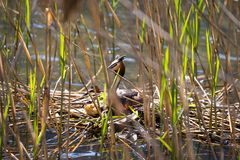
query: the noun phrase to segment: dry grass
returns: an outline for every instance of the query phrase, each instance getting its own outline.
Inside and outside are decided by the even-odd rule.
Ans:
[[[202,1],[167,0],[160,2],[156,0],[118,0],[86,1],[78,0],[50,1],[46,2],[33,0],[19,1],[12,3],[5,0],[0,0],[1,21],[3,25],[0,29],[0,114],[1,133],[0,144],[0,158],[27,159],[49,158],[54,159],[66,153],[67,157],[73,152],[85,144],[100,142],[98,150],[105,158],[117,159],[120,153],[120,157],[125,159],[134,156],[140,159],[162,158],[183,159],[194,159],[199,157],[194,144],[197,141],[209,147],[209,155],[215,159],[225,159],[232,152],[232,158],[239,158],[240,128],[239,103],[238,65],[239,18],[240,14],[235,1],[229,2]],[[118,98],[111,88],[113,77],[106,67],[116,54],[123,54],[128,57],[126,61],[127,73],[122,79],[122,86],[137,90],[144,100],[138,107],[131,106],[128,114],[122,116],[116,112],[124,111]],[[139,148],[140,143],[145,145],[143,153]],[[224,146],[231,146],[227,154]],[[129,64],[131,60],[135,60],[133,64]],[[75,87],[75,82],[81,86]],[[216,147],[220,147],[220,153]]]

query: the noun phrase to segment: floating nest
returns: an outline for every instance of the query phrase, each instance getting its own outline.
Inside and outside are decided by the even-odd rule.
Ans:
[[[185,130],[184,128],[183,133],[189,132],[196,139],[201,141],[210,142],[223,145],[240,144],[240,112],[239,102],[237,98],[236,92],[234,92],[235,87],[231,86],[220,88],[215,94],[215,98],[210,99],[211,95],[210,92],[206,93],[205,91],[204,95],[202,99],[198,100],[198,104],[195,104],[194,98],[189,100],[189,104],[188,121],[187,119],[188,125],[184,122]]]
[[[149,107],[144,107],[143,106],[133,107],[131,113],[124,116],[116,116],[113,118],[113,122],[116,128],[116,132],[123,133],[118,135],[121,138],[131,139],[129,135],[135,133],[143,138],[150,137],[152,134],[162,136],[164,132],[161,125],[162,117],[163,116],[168,129],[170,136],[175,126],[181,133],[187,137],[191,137],[204,143],[211,143],[227,145],[236,144],[240,144],[240,125],[239,102],[233,99],[228,101],[226,97],[231,97],[235,94],[233,86],[224,87],[216,91],[214,100],[211,96],[210,91],[204,90],[202,86],[198,82],[198,87],[195,86],[194,89],[187,91],[187,102],[186,100],[187,107],[183,107],[179,110],[177,123],[174,126],[171,121],[171,116],[167,110],[168,106],[164,106],[161,114],[159,110],[159,96],[157,90],[159,90],[155,87],[156,91],[153,96],[150,97]],[[41,95],[37,101],[38,106],[42,106],[44,94],[49,95],[49,105],[47,108],[48,113],[46,119],[47,135],[53,135],[47,138],[47,143],[53,142],[57,142],[57,132],[61,127],[63,142],[68,139],[70,151],[74,151],[76,149],[85,141],[96,140],[101,136],[101,130],[103,123],[103,119],[108,113],[108,109],[106,99],[102,93],[98,93],[91,91],[79,91],[75,92],[51,90],[49,94],[44,93],[38,93]],[[30,94],[29,88],[18,83],[15,87],[11,87],[13,97],[16,110],[16,125],[21,129],[26,131],[26,127],[29,128],[27,112],[30,104],[29,100]],[[153,130],[151,126],[146,129],[146,115],[145,110],[147,108],[152,115],[153,108],[155,110],[154,114],[156,122],[155,125],[156,130]],[[12,127],[14,123],[12,106],[9,110],[9,126]],[[41,125],[41,118],[44,110],[40,107],[38,109],[38,115],[39,125]],[[183,100],[179,97],[178,102]],[[2,99],[4,95],[2,91]],[[35,115],[31,115],[32,119]],[[54,144],[52,148],[56,147]],[[101,111],[101,117],[99,114]]]

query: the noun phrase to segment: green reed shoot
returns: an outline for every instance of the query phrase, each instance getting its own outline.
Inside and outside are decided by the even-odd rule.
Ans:
[[[61,26],[60,27],[59,43],[59,50],[60,64],[60,68],[61,76],[62,80],[64,80],[66,76],[66,68],[65,70],[66,57],[64,45],[64,39],[63,30]]]
[[[189,28],[189,19],[192,12],[192,9],[190,9],[186,19],[182,28],[181,34],[179,42],[180,42],[181,45],[182,43],[182,41],[187,29],[188,26]]]
[[[167,77],[169,73],[169,65],[170,55],[169,46],[168,46],[165,51],[165,54],[163,60],[163,71],[164,71],[161,78],[161,82],[160,97],[160,112],[162,112],[163,106],[164,94],[166,90],[168,81],[167,78]],[[170,21],[169,23],[169,28],[170,36],[172,39],[173,35],[173,29]]]
[[[213,82],[213,96],[215,97],[216,92],[215,94],[215,92],[217,87],[218,77],[219,73],[220,63],[219,55],[216,55],[215,70]]]
[[[193,50],[198,46],[199,36],[199,17],[197,9],[193,8],[191,9],[194,10],[195,16],[193,22],[193,28],[192,26],[193,30]]]
[[[213,81],[212,94],[214,102],[214,109],[215,123],[215,127],[217,127],[217,118],[216,103],[216,93],[218,78],[219,72],[220,62],[219,55],[214,55],[216,56],[215,60],[215,64],[214,65],[215,71],[213,77]]]
[[[25,22],[28,29],[30,32],[30,25],[31,27],[30,18],[30,4],[29,0],[25,0]]]
[[[177,113],[178,109],[177,100],[178,93],[176,81],[174,79],[173,82],[171,90],[170,102],[172,107],[172,123],[174,127],[177,122],[178,115]]]
[[[25,0],[25,21],[27,28],[28,31],[30,31],[31,24],[30,21],[30,4],[29,0]],[[29,42],[29,38],[27,34],[25,34],[24,38],[25,40],[26,46],[28,49]],[[30,64],[26,63],[26,77],[30,76],[29,75],[29,65]]]
[[[159,137],[159,141],[164,145],[162,146],[165,146],[169,152],[172,152],[172,148],[164,139],[168,133],[169,132],[166,132],[163,134],[164,135]]]
[[[162,74],[161,81],[160,97],[160,112],[162,112],[163,106],[164,93],[167,86],[167,79],[166,75],[168,75],[169,69],[169,47],[167,47],[165,53],[165,55],[163,61],[163,69],[164,73]]]
[[[33,124],[34,133],[37,138],[38,134],[38,117],[37,115],[38,111],[38,107],[36,105],[37,98],[36,95],[36,68],[33,69],[35,70],[30,70],[29,77],[29,81],[30,95],[30,99],[29,112],[29,116],[30,118],[33,113],[34,117]],[[35,141],[34,144],[33,152],[34,158],[37,158],[37,141]]]
[[[0,152],[1,152],[0,154],[0,158],[1,160],[3,155],[2,154],[3,150],[2,150],[4,146],[2,145],[4,145],[4,141],[6,134],[6,122],[9,112],[10,102],[11,104],[10,100],[10,96],[9,94],[10,94],[9,92],[7,96],[6,99],[6,106],[4,108],[3,116],[1,121],[1,125],[0,144],[1,149]]]
[[[213,60],[211,48],[210,39],[209,31],[207,30],[205,35],[206,37],[206,42],[207,56],[207,60],[209,68],[210,75],[212,75],[213,72],[212,65]]]
[[[210,42],[210,33],[207,29],[206,32],[206,46],[208,62],[210,75],[213,77],[211,77],[212,79],[212,83],[211,92],[212,100],[211,98],[212,102],[210,108],[210,117],[209,124],[211,129],[212,127],[212,119],[213,107],[214,107],[215,118],[216,120],[216,109],[214,106],[215,98],[216,85],[218,85],[214,82],[217,82],[218,76],[218,74],[220,63],[218,56],[219,55],[215,55],[217,56],[215,60],[215,62],[214,62],[212,50]],[[215,70],[215,71],[213,70],[214,68]],[[217,123],[214,124],[217,125]]]
[[[31,115],[35,109],[36,94],[36,69],[33,70],[35,71],[30,70],[29,79],[30,95],[30,100],[29,111],[28,113],[30,117]]]
[[[183,55],[183,60],[182,64],[183,68],[182,75],[182,81],[184,81],[186,75],[188,63],[188,51],[190,40],[188,36],[187,39],[184,50]]]
[[[112,0],[112,5],[114,12],[116,10],[119,3],[119,0]]]
[[[195,65],[195,53],[198,47],[199,41],[200,27],[199,18],[200,20],[199,13],[199,12],[203,13],[205,8],[205,5],[203,5],[203,0],[199,0],[201,1],[197,1],[197,8],[193,7],[192,6],[192,11],[194,14],[194,18],[192,22],[191,29],[192,27],[191,44],[191,72],[193,76],[196,74],[195,71],[196,70]]]
[[[63,112],[63,99],[64,85],[66,77],[66,68],[65,70],[66,59],[65,46],[63,30],[61,25],[59,25],[59,29],[60,33],[59,38],[59,51],[60,63],[60,67],[61,83],[61,99],[60,116],[60,121],[58,135],[58,141],[59,153],[59,157],[60,155],[62,143],[62,128]]]
[[[190,40],[188,35],[187,38],[187,39],[185,43],[187,43],[183,46],[184,48],[183,55],[182,60],[183,58],[182,64],[183,68],[182,75],[182,81],[184,81],[187,70],[188,60],[188,49]],[[190,9],[186,18],[183,16],[182,16],[184,23],[182,27],[181,33],[179,41],[179,42],[181,45],[183,41],[183,37],[184,38],[186,34],[185,34],[188,29],[189,31],[189,21],[192,11],[192,9]],[[181,12],[181,16],[183,13],[184,12]],[[193,7],[192,5],[191,8]]]
[[[195,73],[196,68],[195,67],[195,54],[194,47],[195,49],[194,44],[192,40],[191,45],[191,72],[192,76],[194,76],[198,73],[197,72]]]
[[[182,12],[181,3],[182,5],[182,0],[174,0],[175,11],[176,11],[178,19],[178,22],[180,22],[180,20]]]
[[[212,78],[213,84],[212,91],[212,95],[214,98],[215,94],[216,88],[218,77],[219,70],[220,64],[219,56],[217,55],[215,55],[213,56],[212,50],[210,42],[210,34],[208,30],[206,32],[206,46],[207,52],[208,62],[210,75],[214,76]],[[214,57],[215,59],[213,59]],[[215,60],[215,62],[213,61]]]
[[[108,122],[110,114],[110,109],[107,114],[108,115],[102,114],[101,121],[102,126],[101,131],[101,142],[100,140],[101,148],[102,148],[105,141],[105,138],[107,134],[108,128]]]
[[[101,139],[100,143],[101,145],[101,149],[103,146],[104,142],[107,132],[108,124],[107,126],[108,122],[110,113],[110,109],[108,113],[107,114],[106,116],[106,114],[102,114],[101,117],[101,126],[102,124],[101,131]],[[107,104],[107,86],[105,83],[104,88],[104,92],[101,93],[101,96],[103,99],[104,104]]]
[[[199,29],[200,25],[199,20],[201,17],[199,15],[199,11],[200,13],[204,13],[204,11],[206,6],[207,5],[203,4],[203,0],[199,0],[201,1],[197,1],[197,8],[193,7],[192,9],[195,15],[193,22],[193,39],[194,49],[196,49],[198,45],[199,39],[200,27]]]
[[[146,27],[145,19],[143,19],[141,26],[141,34],[139,34],[139,36],[140,44],[143,45],[145,37]]]

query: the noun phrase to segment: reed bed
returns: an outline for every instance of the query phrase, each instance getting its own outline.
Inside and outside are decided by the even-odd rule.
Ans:
[[[54,90],[50,90],[49,105],[49,112],[46,121],[48,132],[51,132],[54,136],[46,141],[48,143],[52,142],[49,148],[49,157],[56,158],[57,136],[55,129],[57,128],[57,124],[61,123],[63,128],[67,128],[72,132],[66,137],[66,131],[62,133],[64,142],[61,147],[65,147],[68,138],[69,143],[68,147],[70,152],[74,152],[80,145],[92,142],[96,142],[102,127],[101,118],[95,112],[95,115],[89,115],[83,107],[92,102],[91,98],[88,94],[93,94],[95,98],[99,98],[99,94],[75,91],[70,94],[66,90],[62,95],[61,91]],[[191,94],[191,90],[187,92],[189,105],[189,113],[188,117],[182,116],[182,127],[181,132],[182,136],[186,136],[187,134],[191,134],[192,138],[206,144],[210,143],[215,146],[222,143],[225,145],[235,145],[240,143],[240,118],[237,114],[233,121],[234,124],[230,124],[229,120],[236,110],[239,110],[239,104],[237,101],[233,101],[228,105],[224,103],[223,99],[224,89],[216,90],[217,108],[217,127],[209,128],[210,124],[211,102],[210,100],[211,92],[204,90],[202,86],[197,87],[198,93],[202,95],[200,102],[199,100],[200,109],[195,104],[194,98]],[[139,137],[139,139],[145,138],[141,131],[144,127],[144,117],[143,104],[135,109],[134,114],[123,117],[114,117],[114,124],[117,129],[122,126],[126,127],[122,134],[117,135],[118,141],[129,141],[123,135],[127,133],[128,134],[134,130]],[[26,121],[27,117],[26,111],[22,106],[28,106],[26,101],[31,93],[29,87],[23,85],[17,84],[18,86],[13,98],[16,105],[16,116],[18,120],[15,124],[20,130],[21,134],[30,134],[24,129],[29,127],[29,123],[33,123],[33,121]],[[155,95],[154,101],[150,106],[159,106],[159,95]],[[103,113],[107,113],[109,109],[103,107],[105,106],[102,98],[100,104]],[[161,123],[158,119],[162,119],[159,114],[156,114],[156,120],[155,125],[160,127]],[[151,132],[146,134],[153,135],[162,135],[157,131],[150,130]],[[8,119],[8,127],[13,127],[13,119]],[[63,119],[60,123],[60,117],[61,105],[66,106],[62,108]],[[227,90],[230,95],[233,91],[233,87],[229,86]],[[170,135],[173,135],[171,126],[168,131]],[[235,131],[234,138],[231,132],[234,128]],[[10,147],[4,148],[10,152],[12,152]],[[9,109],[7,113],[12,114],[13,110]],[[185,118],[189,118],[189,123],[186,124]],[[134,126],[127,126],[133,123],[138,123]],[[67,109],[70,102],[71,110]],[[41,125],[40,120],[37,125]],[[32,152],[30,147],[28,152]],[[66,119],[69,115],[70,119]],[[166,120],[170,123],[170,119]],[[220,126],[222,130],[218,130]],[[129,119],[127,121],[122,119]],[[105,143],[109,143],[106,140]]]
[[[15,1],[0,0],[0,11],[2,24],[0,30],[0,155],[0,159],[68,159],[84,145],[93,145],[98,149],[91,158],[114,159],[190,159],[203,158],[196,149],[195,141],[208,147],[207,155],[213,159],[235,158],[239,158],[240,130],[239,95],[239,54],[239,20],[240,14],[237,1],[216,1],[198,0],[194,1],[176,0],[165,0],[160,2],[156,0],[103,0],[99,1],[69,0],[56,1],[52,0],[39,1],[35,0]],[[117,54],[127,55],[126,64],[127,73],[121,80],[120,88],[135,89],[141,96],[143,100],[135,106],[129,106],[126,115],[119,115],[116,110],[120,110],[117,106],[122,105],[112,87],[116,78],[107,67]]]

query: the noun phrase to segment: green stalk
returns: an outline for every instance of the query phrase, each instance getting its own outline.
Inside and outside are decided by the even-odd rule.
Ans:
[[[29,0],[25,0],[25,22],[28,30],[30,31],[31,24],[30,21],[30,4]]]
[[[102,114],[101,117],[101,133],[100,148],[101,152],[103,151],[103,147],[106,135],[107,135],[108,126],[108,122],[110,114],[110,108],[107,114]],[[105,83],[104,88],[104,92],[102,92],[100,97],[103,99],[104,104],[107,104],[107,86]]]
[[[172,96],[171,100],[173,101],[170,102],[172,106],[172,125],[175,126],[177,121],[178,116],[177,115],[177,109],[178,111],[177,102],[177,85],[175,80],[173,80],[173,82],[171,92],[171,98]]]
[[[64,40],[64,36],[62,26],[59,25],[60,34],[59,37],[59,49],[60,65],[61,81],[62,88],[61,89],[61,99],[60,116],[60,121],[58,135],[59,136],[58,139],[59,157],[62,149],[61,144],[62,146],[62,128],[63,112],[63,97],[64,87],[66,75],[66,71],[65,67],[66,61],[66,57],[64,43],[65,43]]]
[[[182,67],[183,65],[182,77],[182,81],[184,81],[187,70],[188,60],[188,48],[190,41],[189,37],[187,37],[187,39],[184,52],[183,55],[183,62]]]
[[[164,136],[159,137],[160,142],[164,145],[162,146],[165,146],[169,152],[172,152],[172,148],[164,139],[168,132],[166,132],[162,135]]]
[[[189,27],[188,24],[191,13],[192,10],[190,9],[187,17],[182,28],[182,30],[179,42],[180,42],[181,45],[182,43],[182,41],[186,31],[187,27]]]
[[[60,60],[60,64],[61,78],[64,79],[65,79],[66,75],[65,62],[66,64],[66,57],[64,45],[64,37],[62,27],[60,27],[60,34],[59,39],[60,37],[59,42],[59,52]]]
[[[30,70],[29,77],[30,93],[30,98],[29,113],[29,117],[30,119],[32,114],[34,115],[33,120],[33,129],[35,130],[33,130],[36,137],[38,137],[38,117],[37,115],[38,111],[38,107],[36,107],[36,103],[37,99],[36,94],[36,68],[34,68],[34,71]],[[37,157],[37,150],[38,142],[36,141],[32,143],[34,143],[33,154],[35,160]]]
[[[194,43],[192,40],[191,45],[191,72],[194,77],[197,73],[197,71],[195,74],[195,54],[194,47],[195,49]]]
[[[213,79],[213,90],[212,88],[213,92],[214,108],[215,124],[215,127],[217,127],[217,118],[216,103],[216,93],[218,78],[219,73],[220,63],[219,55],[216,55],[215,66],[215,72],[213,76],[214,76]]]
[[[210,111],[210,115],[209,126],[211,130],[212,127],[212,117],[213,119],[212,115],[214,104],[215,99],[214,97],[215,93],[214,80],[215,78],[213,74],[213,68],[214,66],[213,57],[210,41],[210,34],[208,30],[206,32],[206,47],[207,53],[208,63],[210,75],[212,76],[213,87],[212,85],[211,90],[211,98],[212,96],[211,101]]]
[[[25,21],[27,28],[28,31],[30,31],[30,26],[31,28],[30,23],[31,25],[30,20],[30,4],[29,0],[25,0]],[[29,36],[28,38],[27,34],[25,34],[24,38],[25,40],[26,46],[28,49],[29,43]],[[29,75],[29,65],[30,64],[26,63],[26,77],[30,76]],[[28,85],[28,80],[27,83]]]
[[[168,75],[169,65],[169,55],[170,57],[169,52],[169,47],[166,48],[164,59],[163,62],[163,67],[164,73],[161,78],[161,82],[160,97],[160,112],[162,112],[163,106],[163,100],[164,94],[167,84],[167,80],[166,75]]]
[[[207,58],[209,69],[210,74],[211,76],[213,72],[212,69],[212,61],[213,63],[212,56],[211,45],[209,39],[210,39],[209,32],[207,29],[206,34],[206,44],[207,54]]]
[[[139,34],[139,36],[141,47],[143,45],[145,36],[146,28],[146,26],[145,19],[143,19],[141,27],[141,34]]]
[[[33,74],[31,70],[30,71],[29,78],[30,94],[30,98],[29,113],[29,118],[33,112],[35,108],[35,104],[36,96],[35,97],[36,90],[35,85],[36,87],[36,69],[34,69]]]
[[[193,21],[194,24],[193,29],[194,35],[193,33],[194,38],[193,42],[194,46],[195,49],[198,45],[199,37],[199,17],[197,9],[193,8],[191,8],[195,11],[194,14],[195,12],[195,17]]]
[[[161,82],[160,97],[160,112],[162,112],[163,108],[163,104],[164,94],[166,90],[167,84],[167,76],[169,73],[169,62],[170,58],[169,45],[166,49],[163,61],[163,71],[164,71],[162,76],[161,78]],[[169,24],[170,22],[169,27],[170,36],[172,39],[173,33],[173,31],[172,26],[170,21]]]
[[[215,70],[213,82],[214,81],[213,85],[214,83],[213,92],[213,93],[214,98],[216,94],[215,94],[217,86],[218,77],[219,73],[220,63],[219,55],[216,55]]]
[[[197,74],[196,70],[198,70],[195,67],[195,52],[198,48],[199,40],[200,27],[199,18],[200,18],[199,16],[199,12],[203,13],[205,8],[205,3],[203,6],[203,0],[197,0],[197,8],[193,7],[192,6],[192,11],[194,14],[195,15],[192,24],[193,22],[192,30],[193,28],[193,32],[192,36],[194,36],[190,39],[192,39],[191,46],[191,71],[193,76]]]
[[[1,146],[0,153],[0,159],[3,159],[4,147],[4,141],[6,134],[6,124],[7,120],[6,122],[9,113],[10,101],[10,96],[8,93],[6,101],[6,106],[4,107],[2,120],[0,120],[1,124],[0,122],[1,126],[0,139],[0,148]],[[1,111],[2,113],[2,110]]]
[[[178,19],[178,24],[180,21],[182,11],[181,6],[182,1],[180,0],[174,0],[175,11],[176,11]]]

